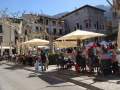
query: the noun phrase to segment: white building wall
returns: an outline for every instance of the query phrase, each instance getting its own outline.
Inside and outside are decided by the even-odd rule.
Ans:
[[[77,23],[79,23],[79,26],[82,25],[82,29],[85,30],[89,30],[94,31],[95,29],[94,25],[96,22],[97,20],[100,26],[101,25],[105,25],[105,21],[104,12],[91,8],[87,7],[86,7],[84,8],[83,8],[79,10],[64,17],[63,20],[65,20],[65,22],[68,26],[70,30],[70,32],[75,30],[76,24]],[[89,19],[91,20],[91,27],[90,28],[86,28],[85,21],[86,20]],[[68,30],[68,28],[64,28],[67,30]],[[98,31],[100,30],[95,30]]]

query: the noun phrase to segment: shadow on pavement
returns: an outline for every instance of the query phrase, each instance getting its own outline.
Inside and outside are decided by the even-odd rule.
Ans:
[[[43,80],[52,85],[63,83],[65,83],[65,81],[61,79],[57,78],[53,76],[43,75],[39,75],[38,77]]]
[[[22,66],[14,65],[12,66],[6,67],[5,69],[13,70],[22,69],[24,68]]]
[[[45,72],[41,73],[30,73],[28,77],[26,78],[30,78],[37,77],[50,84],[51,85],[60,84],[61,83],[65,83],[65,81],[54,76],[55,75],[49,74],[48,76],[48,73],[43,73]]]
[[[8,65],[8,67],[3,68],[5,69],[12,70],[23,69],[25,67],[23,66],[18,64],[14,64],[4,63],[2,63]]]
[[[77,85],[56,85],[52,86],[45,86],[48,87],[66,87],[75,86]]]
[[[117,81],[117,84],[120,84],[120,81]]]
[[[110,80],[116,80],[120,80],[120,78],[120,77],[114,77],[116,76],[108,77],[99,76],[92,74],[87,73],[83,73],[77,74],[75,71],[71,70],[57,70],[46,72],[36,73],[35,70],[33,70],[28,68],[22,67],[24,66],[12,65],[8,65],[11,66],[4,69],[8,69],[13,70],[19,69],[22,69],[33,72],[34,73],[29,74],[27,78],[31,78],[38,77],[51,85],[54,85],[63,83],[70,82],[76,85],[82,86],[83,87],[87,89],[88,90],[102,90],[102,89],[92,85],[95,83],[98,82],[106,82]],[[90,77],[86,79],[86,78],[82,80],[75,80],[72,78],[81,77],[84,76]],[[89,84],[88,84],[83,81],[88,80],[91,79],[93,80],[93,83]],[[116,81],[118,82],[115,84],[120,84],[120,81]]]
[[[74,80],[72,78],[78,77],[82,76],[77,74],[73,71],[71,70],[60,70],[62,71],[57,71],[47,72],[39,73],[42,75],[37,75],[37,77],[35,73],[33,73],[29,74],[28,78],[38,77],[51,85],[54,85],[63,83],[70,82],[76,85],[78,85],[88,89],[89,90],[103,90],[99,88],[85,83],[80,81]],[[54,87],[61,87],[59,86],[51,86]]]

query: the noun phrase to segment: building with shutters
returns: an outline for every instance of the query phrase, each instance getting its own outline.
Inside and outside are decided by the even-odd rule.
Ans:
[[[18,47],[16,46],[18,41],[19,36],[18,31],[19,33],[19,27],[21,19],[13,18],[1,18],[0,21],[0,55],[6,54],[10,54],[9,55],[13,53],[16,53],[16,50],[14,50]]]
[[[64,20],[64,24],[65,32],[68,33],[73,31],[77,29],[85,30],[89,31],[98,32],[104,33],[106,32],[105,29],[106,29],[105,26],[105,20],[104,13],[105,11],[101,9],[88,5],[86,5],[84,6],[79,8],[61,17],[62,20]]]

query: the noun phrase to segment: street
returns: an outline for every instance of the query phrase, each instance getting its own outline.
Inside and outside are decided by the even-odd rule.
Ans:
[[[86,74],[78,74],[73,70],[56,70],[56,66],[49,66],[49,68],[46,72],[42,72],[36,73],[34,69],[34,67],[25,66],[21,65],[17,65],[13,63],[9,62],[0,62],[0,90],[79,90],[77,89],[82,90],[119,90],[120,86],[120,77],[113,76],[105,77],[97,76]]]
[[[77,89],[82,90],[87,90],[84,88],[69,82],[63,82],[65,81],[61,79],[50,75],[43,75],[39,73],[32,72],[19,67],[13,67],[6,64],[0,64],[0,90],[79,90]]]

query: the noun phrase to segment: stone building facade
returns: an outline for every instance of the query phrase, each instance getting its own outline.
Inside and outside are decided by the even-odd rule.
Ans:
[[[19,25],[21,20],[16,18],[3,18],[5,19],[1,18],[0,21],[0,51],[1,55],[6,54],[4,53],[9,54],[15,53],[17,52],[13,49],[16,49],[18,47],[16,46],[18,41],[19,36],[18,31],[19,33]]]
[[[15,19],[15,18],[10,19],[10,23],[9,24],[3,23],[1,21],[0,26],[0,42],[2,42],[2,45],[6,46],[10,46],[17,47],[17,44],[19,44],[26,41],[36,38],[45,39],[51,41],[49,40],[54,40],[59,37],[64,35],[77,29],[85,30],[90,31],[96,32],[105,33],[106,29],[105,24],[104,10],[92,6],[86,5],[84,6],[79,8],[62,16],[58,18],[51,16],[39,14],[23,14],[21,17],[21,19]],[[16,22],[17,20],[19,22]],[[12,19],[12,23],[11,21]],[[5,22],[7,22],[6,20]],[[13,22],[14,20],[15,22]]]
[[[35,38],[39,38],[49,40],[50,35],[53,36],[55,37],[53,38],[56,38],[62,36],[64,32],[64,28],[62,22],[60,20],[49,16],[43,15],[28,14],[24,14],[22,17],[23,21],[23,31],[22,29],[23,33],[22,31],[24,37],[24,41],[25,41]]]
[[[85,6],[79,8],[61,17],[62,21],[63,19],[64,21],[65,32],[68,33],[73,31],[77,29],[85,30],[90,31],[99,32],[104,33],[105,31],[105,20],[104,13],[105,11],[103,10],[89,5],[85,5]]]
[[[113,21],[112,25],[113,23],[113,28],[115,32],[118,31],[118,25],[120,18],[120,0],[113,0]]]

